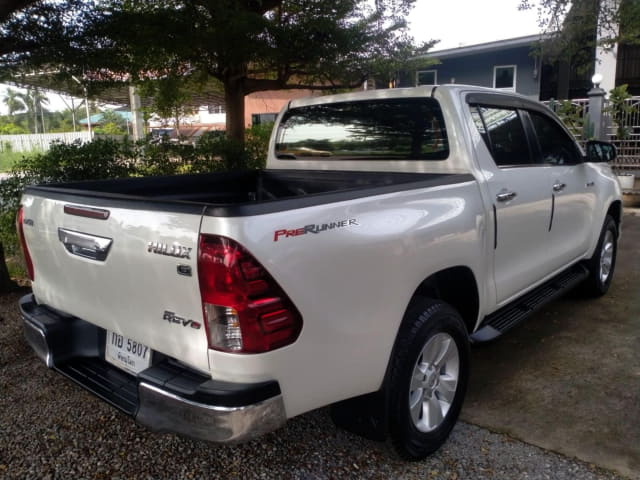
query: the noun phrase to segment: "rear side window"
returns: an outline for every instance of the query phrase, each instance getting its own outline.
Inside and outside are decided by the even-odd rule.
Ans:
[[[529,165],[533,163],[525,131],[518,111],[514,109],[498,107],[470,106],[472,117],[476,126],[487,144],[497,166],[502,167]]]
[[[556,122],[542,114],[535,112],[529,112],[530,117],[539,143],[543,162],[547,164],[558,165],[568,165],[580,163],[581,156],[574,142],[571,138]]]
[[[361,160],[445,160],[449,154],[448,138],[440,106],[436,100],[429,98],[404,98],[400,99],[381,99],[313,105],[291,109],[284,116],[279,126],[276,143],[276,156],[280,159]]]

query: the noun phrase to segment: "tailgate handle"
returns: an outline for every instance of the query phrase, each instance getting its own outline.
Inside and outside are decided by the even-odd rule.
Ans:
[[[112,239],[84,233],[69,230],[62,228],[58,228],[58,235],[59,239],[70,253],[78,256],[100,261],[105,261],[113,241]]]

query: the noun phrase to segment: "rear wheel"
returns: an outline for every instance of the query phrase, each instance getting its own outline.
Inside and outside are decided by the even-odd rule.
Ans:
[[[460,315],[448,305],[438,300],[423,299],[414,303],[405,316],[396,347],[389,382],[389,430],[395,448],[403,458],[414,460],[422,459],[439,448],[446,440],[458,417],[466,390],[469,368],[469,344],[466,328]]]
[[[607,215],[593,257],[586,263],[589,270],[589,277],[585,280],[583,290],[589,296],[596,297],[604,295],[608,290],[614,273],[617,250],[618,229],[614,220],[611,216]]]

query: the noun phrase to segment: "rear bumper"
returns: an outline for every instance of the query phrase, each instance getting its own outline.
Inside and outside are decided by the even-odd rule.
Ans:
[[[35,352],[47,365],[131,416],[138,422],[154,431],[172,432],[198,439],[224,443],[245,441],[276,429],[287,421],[279,384],[275,381],[250,384],[240,384],[212,380],[169,359],[154,360],[154,364],[135,377],[104,361],[105,330],[79,319],[37,304],[33,295],[28,295],[19,300],[26,339]]]

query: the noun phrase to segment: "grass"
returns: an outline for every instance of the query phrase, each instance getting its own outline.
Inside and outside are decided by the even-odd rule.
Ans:
[[[35,154],[38,152],[18,152],[4,151],[0,151],[0,172],[9,172],[14,165],[22,160],[23,157],[27,157]]]

